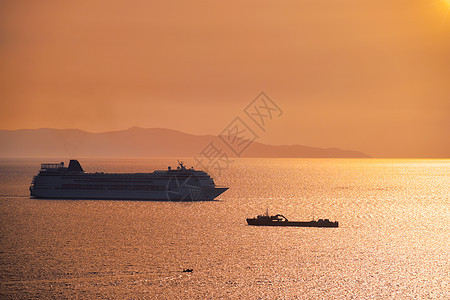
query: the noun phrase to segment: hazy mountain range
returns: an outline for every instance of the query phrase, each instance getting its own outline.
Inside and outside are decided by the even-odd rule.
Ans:
[[[216,147],[227,153],[229,157],[236,157],[224,142],[216,136],[210,135],[193,135],[170,129],[156,128],[143,128],[133,127],[127,130],[93,133],[77,129],[52,129],[48,128],[40,129],[6,130],[0,130],[0,157],[8,158],[33,157],[66,157],[70,158],[79,157],[189,157],[200,156],[200,152],[212,141]],[[283,157],[350,158],[360,158],[371,157],[361,152],[334,148],[321,148],[298,145],[268,145],[254,141],[242,152],[241,157]]]

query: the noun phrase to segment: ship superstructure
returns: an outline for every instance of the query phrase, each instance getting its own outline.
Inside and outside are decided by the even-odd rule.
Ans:
[[[177,169],[157,170],[151,173],[86,173],[77,160],[70,160],[69,166],[65,167],[63,162],[55,164],[41,164],[41,171],[33,178],[30,188],[30,196],[37,198],[62,199],[113,199],[136,200],[149,200],[192,201],[213,200],[229,188],[216,186],[213,179],[205,172],[186,168],[181,161]]]

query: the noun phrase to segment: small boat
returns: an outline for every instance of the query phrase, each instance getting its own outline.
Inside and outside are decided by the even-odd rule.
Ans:
[[[289,221],[287,218],[280,214],[273,216],[271,216],[267,213],[263,215],[259,215],[255,218],[246,218],[248,225],[261,226],[280,226],[303,227],[337,227],[339,226],[337,221],[333,222],[328,219],[323,219],[308,221]]]
[[[186,272],[191,273],[193,272],[193,269],[191,268],[186,268],[185,270],[184,268],[182,272]]]

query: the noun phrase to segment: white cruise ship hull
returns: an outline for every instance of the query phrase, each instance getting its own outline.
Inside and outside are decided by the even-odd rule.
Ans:
[[[151,173],[85,173],[78,161],[72,159],[68,167],[64,167],[64,163],[56,164],[42,164],[40,172],[34,177],[30,189],[30,195],[35,198],[58,199],[138,200],[153,201],[212,201],[229,188],[216,186],[213,180],[206,172],[186,169],[181,162],[177,170],[173,170],[169,167],[167,171],[155,171]]]
[[[35,198],[54,199],[82,199],[105,200],[132,200],[155,201],[212,201],[229,188],[223,187],[214,187],[216,188],[204,189],[200,192],[197,190],[187,190],[179,192],[168,192],[164,191],[156,192],[120,191],[102,191],[64,190],[66,191],[58,190],[48,190],[50,189],[42,190],[36,189],[31,192],[31,196]]]

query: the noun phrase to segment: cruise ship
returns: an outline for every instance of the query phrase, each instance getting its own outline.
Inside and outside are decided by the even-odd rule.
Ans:
[[[58,199],[99,199],[122,200],[179,201],[200,201],[213,200],[229,188],[216,186],[213,179],[206,172],[186,168],[183,163],[179,161],[179,165],[175,170],[170,167],[166,170],[157,170],[151,173],[88,173],[84,171],[80,163],[76,160],[71,160],[67,168],[63,163],[43,163],[39,172],[33,179],[30,188],[30,195],[35,198]]]

